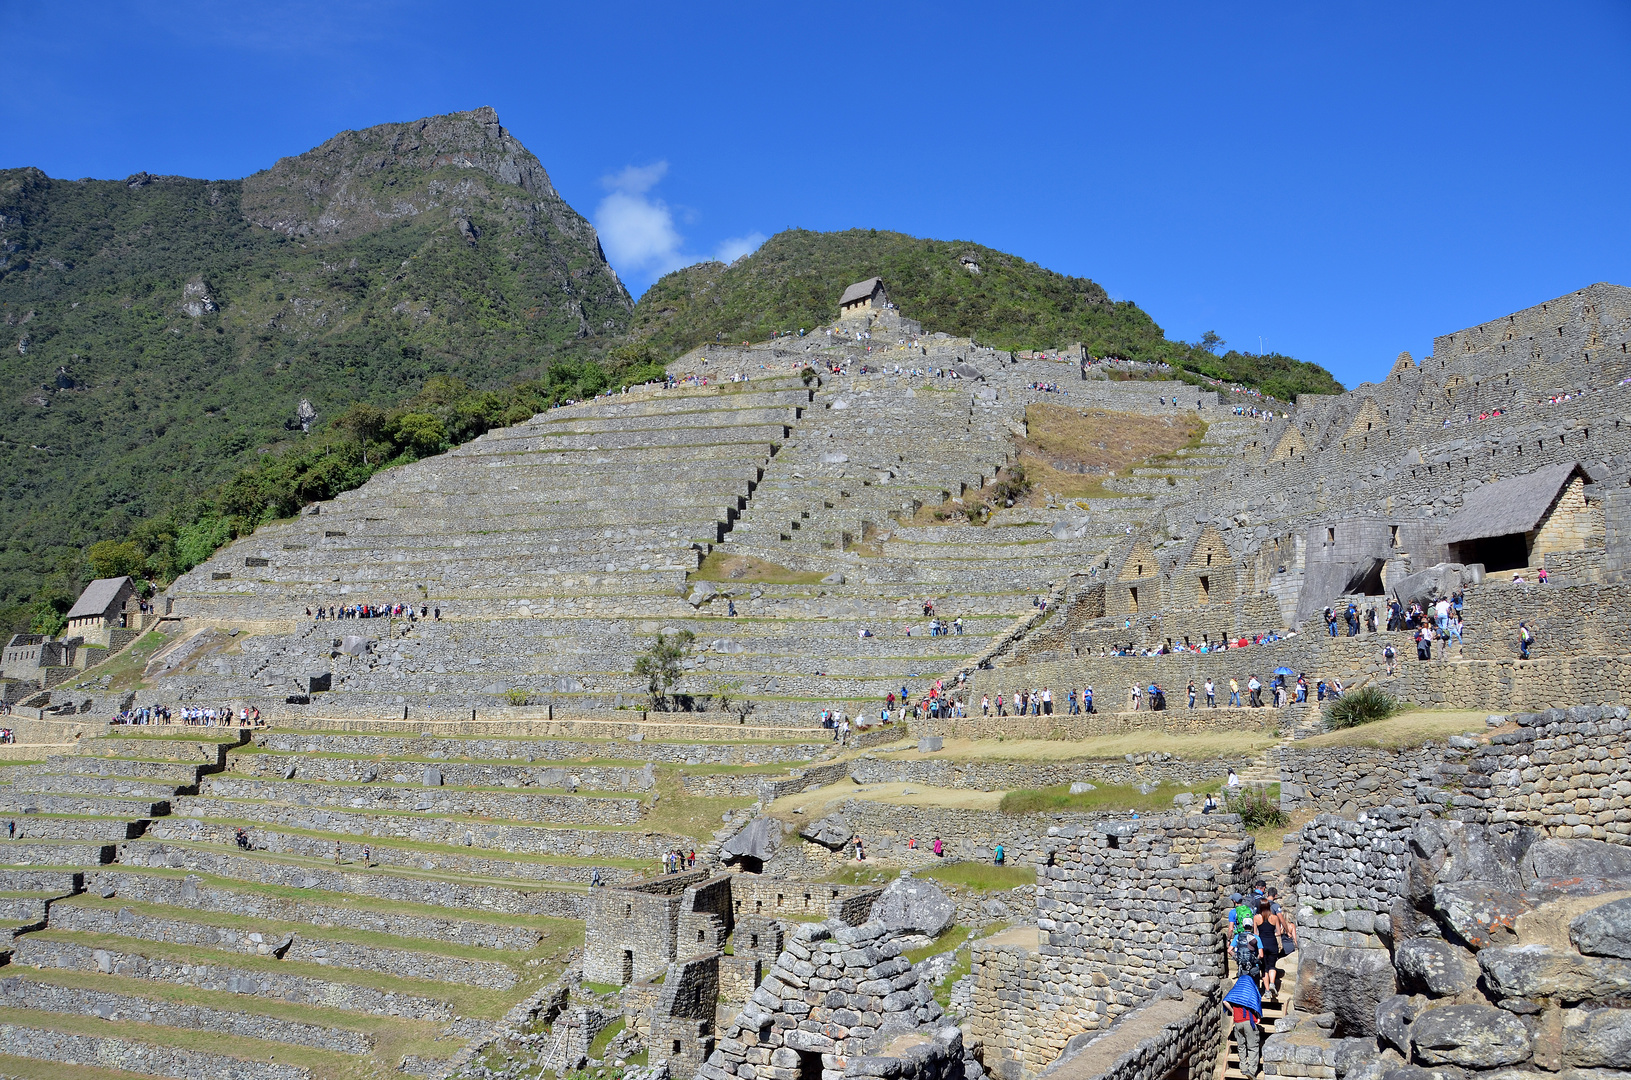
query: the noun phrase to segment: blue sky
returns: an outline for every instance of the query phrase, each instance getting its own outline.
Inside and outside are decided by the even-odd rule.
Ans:
[[[736,254],[782,228],[876,227],[984,243],[1100,284],[1146,308],[1171,335],[1193,340],[1211,328],[1237,347],[1275,349],[1324,364],[1347,384],[1382,376],[1401,348],[1425,356],[1432,338],[1601,280],[1631,284],[1631,3],[1303,4],[569,4],[378,2],[0,3],[7,74],[0,100],[0,166],[36,165],[55,177],[121,177],[141,170],[218,178],[243,176],[349,128],[487,105],[541,159],[567,200],[602,227],[613,262],[636,295],[667,267],[704,256]]]

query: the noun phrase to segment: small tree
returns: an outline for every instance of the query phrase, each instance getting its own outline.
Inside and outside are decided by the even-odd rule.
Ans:
[[[737,718],[739,724],[744,724],[746,719],[756,708],[756,702],[740,695],[745,683],[739,680],[718,685],[717,694],[721,708]]]
[[[683,629],[671,634],[659,633],[648,651],[637,658],[633,667],[633,674],[646,680],[653,710],[666,711],[668,692],[683,674],[683,661],[688,654],[696,636],[689,630]]]
[[[139,547],[132,541],[103,540],[89,546],[86,555],[93,575],[100,579],[140,575],[145,567],[145,559]]]

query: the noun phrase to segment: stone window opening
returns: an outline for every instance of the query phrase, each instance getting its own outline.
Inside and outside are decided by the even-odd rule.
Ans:
[[[1327,543],[1335,543],[1336,537],[1336,533],[1334,527],[1327,528]]]
[[[1205,557],[1205,564],[1210,567],[1212,560],[1212,553],[1208,552]]]
[[[621,985],[627,985],[633,981],[634,960],[633,951],[626,949],[622,951]]]
[[[759,936],[756,934],[750,934],[750,948],[758,949],[759,945]]]
[[[1138,613],[1138,590],[1135,585],[1129,588],[1129,608],[1131,613]]]
[[[1120,837],[1115,835],[1110,835],[1107,837],[1108,845],[1111,849],[1119,849],[1120,845],[1119,843]]]
[[[776,906],[779,908],[783,906],[784,902],[784,894],[777,893]]]
[[[697,933],[697,938],[698,942],[704,942],[706,939],[704,930],[699,929]]]
[[[822,1055],[816,1052],[802,1051],[795,1051],[798,1055],[798,1065],[795,1080],[821,1080],[823,1071],[822,1060]]]
[[[632,903],[625,903],[625,916],[632,916]]]
[[[672,1051],[674,1056],[680,1056],[682,1053],[682,1045],[681,1040],[677,1039],[672,1040]]]
[[[1210,596],[1210,587],[1209,578],[1206,574],[1199,577],[1198,600],[1199,604],[1204,605],[1209,604]]]
[[[1390,546],[1396,548],[1400,546],[1399,533],[1399,525],[1392,525],[1390,528]]]

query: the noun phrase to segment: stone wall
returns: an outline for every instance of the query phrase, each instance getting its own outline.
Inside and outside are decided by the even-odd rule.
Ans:
[[[226,952],[254,956],[271,956],[290,961],[300,960],[344,968],[468,985],[493,990],[508,989],[516,983],[515,971],[505,964],[375,945],[362,946],[341,940],[301,934],[281,934],[225,927],[137,913],[126,907],[116,910],[78,905],[60,905],[53,910],[49,928],[205,947]]]
[[[642,806],[639,799],[502,792],[379,783],[365,784],[301,783],[232,778],[214,778],[201,785],[201,797],[291,802],[304,798],[306,805],[401,810],[525,821],[551,821],[565,824],[628,825],[639,823]]]
[[[518,888],[404,876],[385,871],[359,872],[287,864],[224,851],[133,841],[121,848],[119,862],[130,865],[184,870],[261,884],[377,898],[391,901],[488,910],[507,914],[573,918],[583,918],[585,894],[571,886]],[[101,881],[121,876],[104,870],[87,876],[87,888],[95,889]]]
[[[974,1034],[983,1041],[985,1068],[1006,1080],[1037,1075],[1056,1060],[1075,1036],[1105,1029],[1124,1014],[1161,994],[1196,985],[1196,979],[1221,979],[1226,973],[1224,925],[1230,893],[1250,883],[1255,866],[1253,841],[1240,835],[1237,817],[1196,815],[1115,822],[1057,829],[1055,849],[1038,870],[1037,907],[1039,938],[1034,955],[1001,948],[977,951]],[[988,961],[997,969],[989,978],[982,967]]]
[[[1154,781],[1184,786],[1225,778],[1230,769],[1242,771],[1255,760],[1245,756],[1192,760],[1171,757],[1161,761],[1143,760],[1136,764],[1119,759],[1055,762],[950,761],[872,757],[862,757],[849,763],[849,776],[861,783],[905,782],[940,787],[992,791],[1040,788],[1077,781],[1125,785]]]
[[[481,738],[450,738],[431,734],[407,735],[322,732],[301,733],[280,730],[255,733],[255,745],[278,752],[319,752],[427,760],[466,757],[487,760],[554,760],[628,758],[664,764],[697,765],[745,765],[790,764],[807,761],[831,749],[827,743],[663,742],[649,736],[634,744],[625,738],[577,739]]]
[[[51,940],[32,935],[17,940],[13,961],[41,967],[105,973],[196,987],[200,989],[254,995],[366,1014],[446,1021],[453,1019],[452,1006],[445,1001],[379,990],[371,987],[290,974],[238,968],[225,964],[202,965]]]
[[[1361,807],[1376,806],[1400,800],[1400,805],[1413,806],[1439,784],[1440,774],[1447,761],[1458,761],[1466,751],[1429,742],[1420,747],[1398,750],[1370,747],[1308,747],[1298,744],[1283,745],[1272,752],[1280,773],[1280,807],[1289,812],[1304,810],[1337,811],[1349,806]]]
[[[372,1034],[278,1018],[274,1016],[175,1003],[103,990],[60,985],[19,976],[0,979],[0,1006],[65,1014],[93,1015],[109,1021],[152,1024],[315,1047],[340,1053],[362,1055],[370,1052],[375,1045]]]
[[[360,837],[378,836],[430,843],[536,855],[647,859],[658,859],[663,852],[694,843],[694,839],[671,834],[614,828],[598,829],[500,824],[402,814],[352,813],[345,810],[271,804],[253,804],[197,797],[177,798],[172,819],[154,822],[152,836],[157,839],[194,840],[190,819],[249,820],[252,840],[259,826],[351,834]]]
[[[1189,990],[1162,997],[1122,1017],[1105,1037],[1085,1036],[1092,1041],[1075,1051],[1068,1049],[1044,1074],[1056,1080],[1203,1080],[1211,1075],[1225,1040],[1222,1012],[1223,980],[1199,978]]]
[[[340,924],[356,929],[409,937],[417,937],[514,952],[528,952],[536,946],[544,932],[535,927],[483,922],[479,918],[421,915],[405,911],[380,912],[346,904],[342,898],[289,898],[228,889],[204,882],[201,878],[101,871],[94,875],[88,885],[101,895],[111,890],[120,899],[218,912],[236,916],[318,924]]]
[[[705,870],[683,874],[666,875],[652,882],[622,887],[590,889],[585,906],[586,932],[583,969],[585,979],[618,986],[660,975],[676,957],[678,924],[685,891],[707,879]]]
[[[92,1066],[188,1080],[204,1076],[226,1080],[307,1080],[311,1074],[304,1067],[268,1062],[248,1061],[208,1052],[191,1050],[109,1036],[88,1036],[10,1024],[0,1024],[0,1053],[40,1061]]]

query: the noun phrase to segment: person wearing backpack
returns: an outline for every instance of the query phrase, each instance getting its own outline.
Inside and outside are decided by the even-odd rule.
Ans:
[[[1261,977],[1263,970],[1263,944],[1254,928],[1251,907],[1246,907],[1243,915],[1237,913],[1236,930],[1230,942],[1230,954],[1236,965],[1238,974],[1249,976],[1255,981]]]
[[[1519,639],[1520,659],[1526,660],[1530,659],[1530,650],[1534,640],[1534,636],[1527,626],[1525,622],[1520,621],[1519,628]]]
[[[1230,1011],[1230,1022],[1239,1050],[1240,1071],[1246,1078],[1256,1078],[1259,1066],[1259,1026],[1262,1010],[1261,998],[1254,979],[1242,974],[1224,998],[1224,1007]]]

